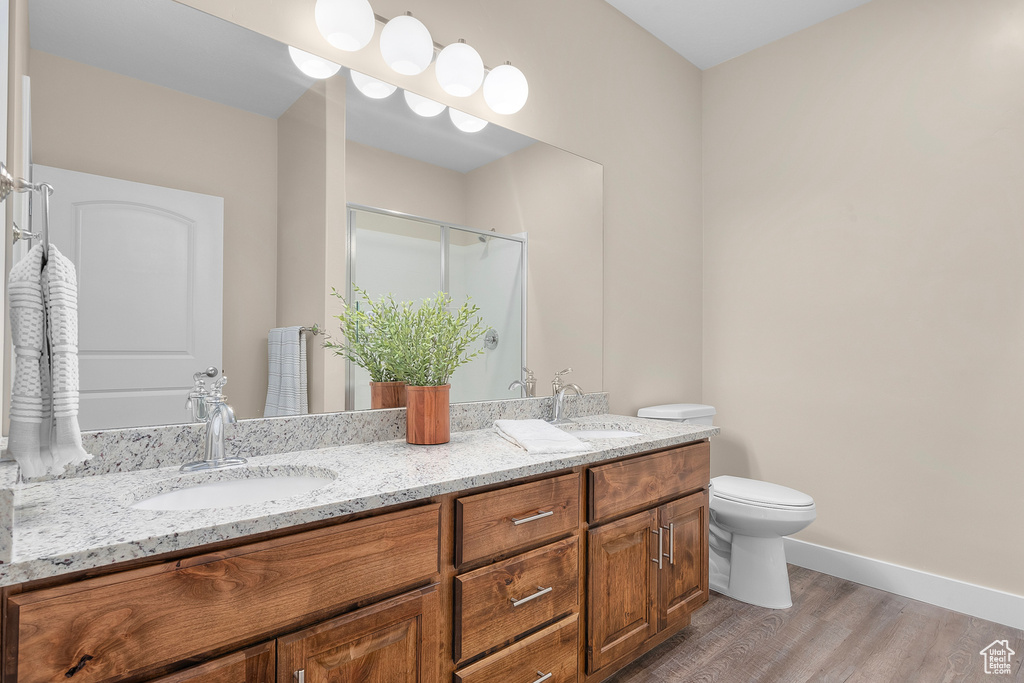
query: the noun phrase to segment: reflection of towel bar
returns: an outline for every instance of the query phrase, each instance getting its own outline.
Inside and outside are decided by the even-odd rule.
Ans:
[[[11,192],[39,192],[42,196],[41,232],[35,233],[21,229],[15,224],[13,228],[13,241],[16,242],[21,239],[30,240],[39,240],[45,245],[49,244],[48,228],[49,210],[49,198],[55,189],[47,183],[32,183],[22,178],[14,179],[8,171],[5,164],[0,161],[0,202],[4,201]]]
[[[314,336],[318,335],[322,333],[322,331],[317,324],[307,327],[306,326],[300,327],[300,332],[309,332]]]

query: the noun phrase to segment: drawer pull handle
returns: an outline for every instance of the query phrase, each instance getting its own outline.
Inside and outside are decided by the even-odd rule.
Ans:
[[[538,586],[538,591],[535,593],[519,600],[514,599],[510,599],[513,607],[517,607],[536,598],[540,597],[552,591],[554,587],[541,588],[543,587]]]
[[[537,679],[532,683],[542,683],[550,679],[553,675],[553,671],[546,674],[542,674],[541,670],[536,673],[541,677]]]
[[[297,683],[305,683],[305,671],[303,668],[302,670],[298,670],[294,672],[294,677]]]
[[[659,526],[657,530],[651,530],[651,533],[658,537],[658,546],[656,558],[652,558],[650,560],[658,565],[659,570],[663,568],[663,558],[665,554],[663,551],[663,527]]]
[[[514,525],[518,526],[518,525],[534,521],[554,515],[554,510],[549,510],[547,511],[540,511],[536,514],[525,518],[511,518]]]
[[[670,565],[674,566],[674,523],[670,523],[668,531],[669,531],[670,547],[669,555],[670,561]]]

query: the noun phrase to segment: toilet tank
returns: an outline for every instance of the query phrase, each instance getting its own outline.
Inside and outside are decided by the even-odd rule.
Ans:
[[[711,405],[680,403],[678,404],[667,404],[642,408],[637,413],[637,417],[674,421],[684,423],[707,425],[712,425],[716,409]]]

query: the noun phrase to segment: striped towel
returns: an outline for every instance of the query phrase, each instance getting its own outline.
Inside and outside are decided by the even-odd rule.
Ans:
[[[308,414],[306,353],[306,343],[305,334],[299,326],[272,329],[268,336],[268,389],[264,417],[300,415]]]
[[[12,268],[9,277],[10,315],[15,358],[10,417],[8,455],[18,461],[24,478],[62,472],[66,465],[83,461],[90,457],[82,447],[78,419],[79,372],[78,367],[77,279],[74,265],[51,244],[47,253],[40,243]]]

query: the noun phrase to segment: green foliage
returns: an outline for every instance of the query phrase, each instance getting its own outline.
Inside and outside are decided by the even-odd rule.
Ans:
[[[373,301],[365,290],[354,286],[355,294],[365,302],[364,306],[346,301],[336,289],[332,288],[332,295],[342,300],[345,306],[342,314],[334,316],[340,321],[344,342],[337,342],[327,334],[324,347],[367,370],[373,382],[399,381],[395,369],[396,359],[400,356],[401,348],[396,345],[396,329],[410,313],[411,304],[395,302],[390,294]]]
[[[437,386],[448,384],[455,370],[484,352],[481,347],[470,353],[469,346],[483,335],[486,329],[482,319],[477,315],[479,308],[466,301],[455,313],[451,311],[452,297],[440,291],[434,298],[426,299],[416,308],[412,302],[395,302],[390,293],[373,302],[365,290],[354,287],[356,294],[365,302],[365,306],[349,303],[332,287],[332,294],[345,302],[344,312],[336,317],[340,322],[345,341],[339,344],[329,337],[323,345],[368,371],[372,381],[403,381],[414,386]]]
[[[417,309],[406,308],[403,323],[398,329],[403,350],[395,371],[402,380],[413,386],[439,386],[447,384],[456,369],[484,352],[482,347],[469,353],[468,347],[483,335],[486,329],[482,319],[476,315],[480,309],[467,300],[454,314],[451,310],[452,298],[448,293],[439,292],[434,298],[423,300]]]

